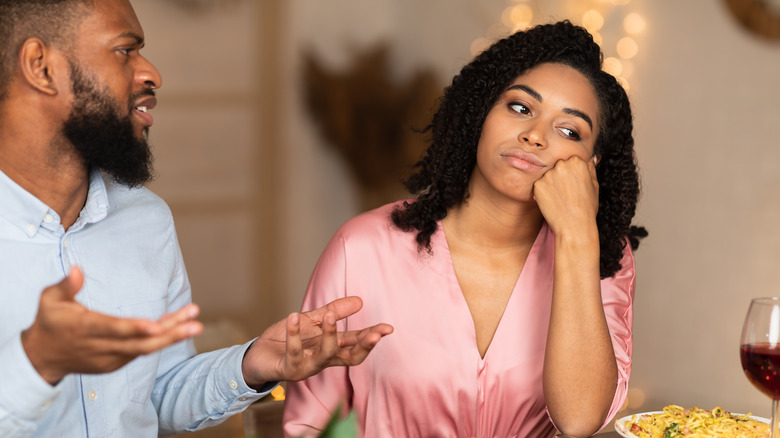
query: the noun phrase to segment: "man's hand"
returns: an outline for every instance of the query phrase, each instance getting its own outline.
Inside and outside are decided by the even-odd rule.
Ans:
[[[89,310],[75,300],[75,296],[83,285],[84,277],[79,268],[73,268],[68,276],[59,283],[47,288],[42,292],[38,311],[34,323],[22,333],[22,344],[30,361],[44,380],[54,385],[67,375],[73,373],[93,374],[110,372],[120,368],[138,356],[151,353],[198,334],[202,331],[202,325],[194,319],[199,311],[196,305],[188,305],[174,313],[167,314],[156,321],[141,319],[117,318]]]
[[[301,380],[313,375],[330,366],[348,366],[360,364],[383,336],[392,333],[394,327],[382,323],[360,330],[337,332],[335,322],[353,314],[362,308],[362,300],[357,297],[346,297],[334,301],[318,309],[301,314],[295,313],[269,327],[252,345],[248,350],[243,360],[243,372],[245,380],[249,386],[256,388],[267,382],[284,380],[289,381]]]

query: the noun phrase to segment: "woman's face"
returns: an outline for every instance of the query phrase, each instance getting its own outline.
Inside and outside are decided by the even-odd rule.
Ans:
[[[533,184],[558,161],[575,156],[587,160],[592,158],[599,127],[598,99],[592,86],[586,77],[571,67],[554,63],[545,63],[532,68],[516,78],[500,96],[485,118],[477,151],[477,163],[471,178],[469,191],[471,196],[477,196],[484,189],[486,194],[497,194],[519,201],[531,201]]]

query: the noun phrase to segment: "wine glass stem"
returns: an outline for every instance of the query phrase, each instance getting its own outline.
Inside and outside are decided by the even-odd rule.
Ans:
[[[773,399],[772,402],[771,421],[770,425],[771,427],[771,431],[770,438],[780,438],[780,433],[777,432],[778,425],[778,421],[780,417],[778,410],[780,407],[780,403],[777,399]]]

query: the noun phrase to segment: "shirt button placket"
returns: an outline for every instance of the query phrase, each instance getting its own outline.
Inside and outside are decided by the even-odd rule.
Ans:
[[[85,398],[84,403],[84,407],[86,419],[89,426],[89,436],[106,436],[107,425],[106,423],[107,417],[105,411],[106,407],[105,403],[102,399],[102,390],[101,386],[102,380],[99,376],[84,375],[80,375],[81,384],[83,397]]]

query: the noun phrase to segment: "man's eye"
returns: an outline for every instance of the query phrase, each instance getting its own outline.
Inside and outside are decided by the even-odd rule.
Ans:
[[[130,56],[128,55],[135,49],[129,48],[118,49],[119,52],[126,56]]]
[[[523,104],[521,103],[514,102],[509,104],[510,109],[518,113],[523,114],[528,114],[531,110]]]
[[[572,140],[580,140],[580,135],[575,131],[571,129],[567,128],[559,128],[560,131],[568,138]]]

